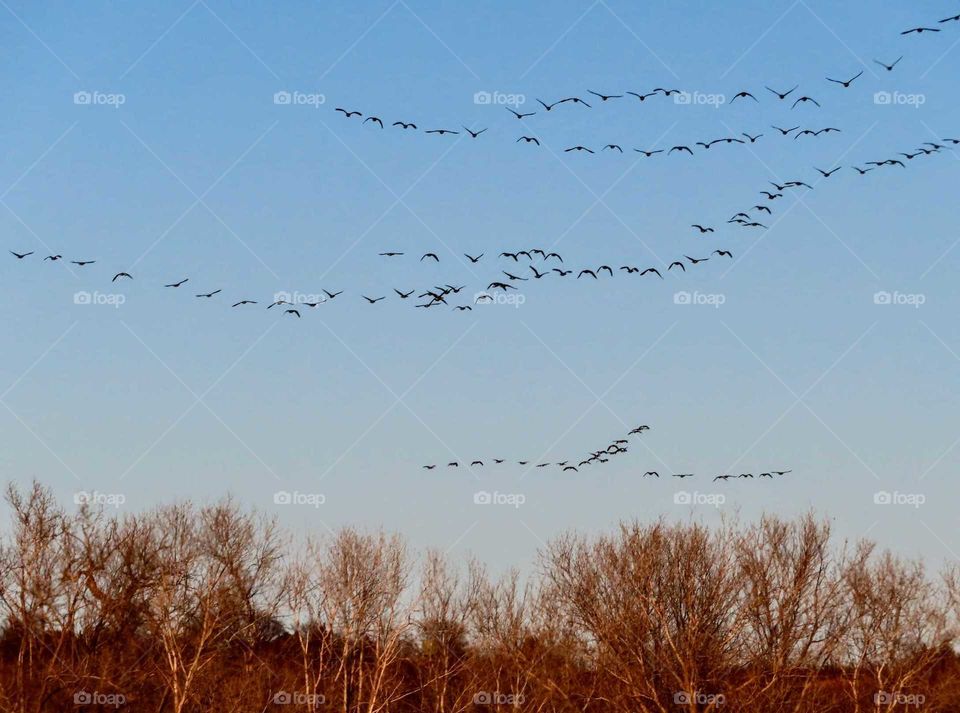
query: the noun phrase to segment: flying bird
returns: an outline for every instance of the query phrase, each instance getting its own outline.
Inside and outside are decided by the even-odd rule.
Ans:
[[[596,280],[597,279],[597,275],[592,270],[586,269],[582,269],[578,275],[577,279],[578,279],[585,274],[589,275],[595,279]]]
[[[12,251],[8,251],[18,259],[21,260],[30,255],[34,254],[34,252],[33,251],[24,253],[19,253]]]
[[[720,256],[724,256],[728,257],[732,259],[732,253],[726,250],[719,249],[711,253]]]
[[[659,92],[656,91],[645,94],[640,94],[629,90],[626,94],[634,96],[641,102],[645,101],[645,99],[655,95]]]
[[[398,126],[405,130],[410,129],[417,129],[418,127],[413,123],[406,123],[401,121],[397,121],[392,124],[392,126]]]
[[[764,87],[769,91],[775,94],[781,101],[786,99],[791,93],[797,89],[799,85],[795,85],[795,87],[786,92],[780,92],[769,87]]]
[[[297,318],[301,318],[301,316],[300,312],[296,309],[287,309],[286,311],[285,309],[285,314],[295,315]]]
[[[824,178],[828,178],[841,169],[843,167],[838,167],[829,171],[824,171],[816,167],[814,167]]]
[[[353,116],[362,116],[362,113],[358,111],[349,111],[343,108],[337,107],[334,111],[340,112],[344,114],[346,118],[350,118]]]
[[[429,134],[434,134],[441,135],[449,134],[458,135],[460,132],[451,130],[444,129],[436,129],[432,130],[428,130],[424,133]]]
[[[713,228],[707,227],[697,224],[692,224],[691,227],[698,229],[701,234],[710,233],[716,232]]]
[[[679,261],[674,261],[667,267],[668,271],[674,268],[675,267],[679,267],[682,271],[687,272],[683,263]]]
[[[856,75],[847,81],[834,79],[827,77],[826,80],[830,82],[840,84],[845,88],[849,88],[853,82],[861,76],[865,72],[862,70]]]
[[[80,261],[73,260],[75,261],[71,261],[71,263],[81,267],[91,264],[93,264],[97,261],[94,260]]]
[[[341,294],[342,294],[343,291],[332,293],[329,292],[324,289],[323,292],[327,295],[328,299],[333,299],[337,296]]]
[[[478,262],[484,255],[482,252],[479,256],[474,257],[468,254],[464,254],[464,256],[468,258],[470,262],[474,264]]]
[[[382,130],[384,128],[382,120],[378,117],[374,116],[366,117],[362,123],[373,122],[379,125]]]
[[[540,143],[537,138],[528,136],[522,136],[516,140],[517,143],[521,141],[528,143],[533,143],[540,147]]]
[[[184,278],[178,282],[164,285],[164,287],[173,288],[178,288],[189,280],[189,278]]]
[[[583,100],[577,97],[569,97],[556,102],[559,104],[569,102],[582,104],[588,108],[591,108],[591,105]]]
[[[382,300],[386,297],[371,298],[364,295],[361,295],[368,303],[373,304]]]
[[[645,157],[651,157],[656,154],[664,152],[662,150],[658,150],[648,151],[640,149],[635,148],[634,151],[644,154]]]
[[[623,152],[622,148],[618,145],[614,144],[606,144],[608,145],[604,146],[602,150],[606,150],[609,149],[613,150],[614,149],[620,152],[620,153],[624,153]]]
[[[394,287],[394,291],[398,294],[401,299],[406,299],[410,297],[415,291],[416,290],[410,290],[409,292],[405,293],[395,288]]]
[[[402,256],[405,254],[402,252],[381,252],[383,253],[379,253],[379,256],[391,257]]]
[[[810,102],[817,106],[818,108],[822,106],[814,99],[808,96],[802,96],[796,100],[791,108],[796,108],[797,104]]]
[[[589,93],[600,98],[604,102],[616,98],[620,98],[624,95],[604,95],[600,93],[596,92],[592,90],[588,90]]]
[[[901,55],[894,63],[888,65],[881,61],[874,59],[873,61],[877,64],[885,69],[889,72],[893,71],[896,66],[903,58]]]
[[[42,260],[47,261],[45,260],[57,261],[61,259],[62,259],[62,255],[58,254],[56,255],[49,255],[47,256]]]
[[[793,131],[800,128],[799,126],[794,127],[789,129],[785,129],[775,126],[770,127],[773,128],[781,132],[781,135],[786,136],[790,134]]]
[[[733,99],[731,100],[731,104],[739,98],[746,98],[748,97],[759,103],[755,96],[750,93],[751,92],[745,91],[741,91],[734,95]]]
[[[425,254],[420,258],[421,263],[424,259],[429,258],[433,258],[436,262],[440,262],[438,257],[435,253],[429,252]]]
[[[594,151],[581,145],[576,145],[578,146],[571,147],[564,150],[564,152],[579,151],[586,151],[591,154],[595,153]]]
[[[521,120],[526,117],[535,115],[537,112],[521,113],[514,110],[509,107],[504,107],[509,111],[514,115],[515,115],[517,119]]]
[[[464,126],[464,130],[468,132],[473,139],[477,138],[481,134],[487,131],[487,128],[482,129],[476,132],[475,132],[468,128]]]
[[[223,289],[218,289],[208,293],[195,294],[195,297],[202,298],[200,297],[206,298],[210,298],[215,295],[221,292]]]
[[[685,151],[692,156],[693,154],[692,150],[686,146],[679,145],[673,147],[669,150],[668,155],[674,151],[678,151],[682,152]]]
[[[115,275],[111,281],[111,282],[115,282],[118,278],[124,277],[130,279],[134,279],[131,277],[133,276],[128,273],[124,272],[120,272]]]
[[[240,301],[235,303],[231,306],[234,307],[250,304],[257,304],[257,302],[256,301],[248,300],[242,300]]]
[[[640,273],[640,277],[650,274],[656,274],[660,279],[664,278],[657,268],[647,268]]]
[[[755,143],[759,138],[763,136],[763,134],[759,134],[755,136],[752,136],[747,133],[742,133],[740,134],[748,139],[749,139],[750,143]]]
[[[921,34],[925,32],[940,32],[941,30],[937,28],[920,27],[916,27],[911,29],[904,31],[899,34],[903,35],[907,35],[915,33],[917,34]]]
[[[541,106],[543,106],[545,110],[549,112],[553,107],[557,105],[558,101],[552,104],[548,104],[539,99],[536,99],[537,102],[541,104]]]

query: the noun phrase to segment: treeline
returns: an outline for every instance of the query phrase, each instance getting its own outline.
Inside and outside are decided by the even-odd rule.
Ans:
[[[828,523],[809,516],[789,522],[770,516],[757,523],[708,528],[699,524],[629,523],[603,537],[563,536],[547,545],[529,579],[511,574],[494,582],[477,561],[454,564],[435,551],[414,558],[398,536],[345,531],[299,544],[268,520],[227,501],[203,508],[183,503],[120,518],[86,506],[69,512],[37,484],[27,491],[9,487],[0,562],[0,709],[19,713],[55,711],[253,712],[293,710],[436,713],[498,709],[546,712],[791,711],[798,713],[893,710],[960,711],[960,661],[955,650],[960,612],[960,569],[929,576],[921,564],[878,551],[870,542],[835,543]]]

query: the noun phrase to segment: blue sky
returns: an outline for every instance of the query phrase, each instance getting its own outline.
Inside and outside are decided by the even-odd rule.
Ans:
[[[127,511],[182,497],[211,500],[229,492],[301,532],[350,524],[402,531],[415,545],[475,553],[498,567],[527,563],[541,543],[563,529],[606,530],[622,518],[791,515],[811,508],[834,519],[845,537],[872,536],[902,552],[941,561],[960,551],[953,520],[958,462],[954,386],[960,377],[955,192],[959,153],[946,151],[859,177],[849,168],[960,134],[956,80],[960,23],[936,25],[956,8],[943,1],[921,7],[825,2],[548,2],[471,4],[415,1],[243,6],[212,0],[131,6],[96,2],[48,6],[8,0],[0,9],[5,54],[0,224],[7,249],[38,254],[2,263],[7,328],[0,339],[0,466],[5,480],[48,482],[68,503],[78,490],[123,494]],[[414,309],[391,292],[450,282],[470,296],[499,275],[498,252],[552,245],[569,267],[652,266],[725,247],[735,254],[662,281],[620,275],[595,284],[559,278],[521,283],[524,304],[479,306],[471,312]],[[513,467],[423,471],[420,464],[479,458],[565,460],[606,444],[641,422],[653,427],[624,457],[577,474]],[[588,109],[569,105],[519,121],[499,105],[474,103],[477,92],[524,96],[523,112],[565,96],[651,90],[659,85],[727,99],[723,106],[626,97]],[[774,202],[768,231],[731,228],[726,218],[760,201],[768,180],[815,183]],[[262,308],[276,292],[318,294],[323,289],[345,293],[297,320]],[[765,134],[756,144],[645,159],[633,151],[741,134]],[[713,474],[793,468],[783,481],[714,486]],[[422,128],[489,127],[480,138],[430,136],[389,127],[397,119]],[[763,88],[796,85],[823,106],[790,108]],[[840,127],[843,133],[784,140],[771,126]],[[725,494],[723,507],[677,505],[678,490]],[[277,491],[323,494],[320,507],[274,504]],[[474,504],[479,491],[523,494],[521,507]],[[874,504],[880,491],[923,496],[922,506]],[[383,117],[386,131],[338,114],[336,105]],[[566,154],[566,146],[621,144],[628,153]],[[69,259],[97,259],[85,269],[39,261],[48,249]],[[649,469],[699,474],[683,482],[639,478]],[[277,91],[323,97],[323,103],[276,104]],[[900,30],[932,23],[943,33],[901,37]],[[675,303],[678,291],[690,294],[722,306]],[[848,90],[823,78],[847,78],[866,71]],[[875,304],[877,291],[914,304]],[[244,311],[228,305],[244,297],[262,302]],[[718,232],[700,237],[689,224],[714,225]],[[846,167],[824,182],[813,169]],[[519,135],[537,135],[543,146],[516,144]],[[135,274],[133,282],[109,282],[121,269]],[[905,56],[892,73],[874,64]],[[429,250],[441,256],[438,265],[417,262]],[[376,257],[387,249],[408,253],[394,261]],[[98,97],[91,104],[74,103],[77,91]],[[97,304],[74,304],[77,292],[88,293]],[[192,297],[215,288],[224,292],[208,301]],[[457,256],[486,253],[476,267]],[[161,287],[184,277],[191,281],[176,291]],[[761,101],[729,100],[744,89]],[[369,307],[359,295],[391,297]]]

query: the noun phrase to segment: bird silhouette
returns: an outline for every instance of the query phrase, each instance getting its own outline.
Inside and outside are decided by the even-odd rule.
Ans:
[[[442,136],[446,134],[458,135],[460,132],[451,130],[444,129],[434,129],[432,130],[428,130],[424,133],[429,134],[436,134]]]
[[[731,104],[739,98],[746,98],[748,97],[759,103],[755,96],[750,93],[751,92],[745,91],[741,91],[734,95],[733,99],[731,100]]]
[[[482,252],[480,255],[475,257],[468,254],[464,254],[464,256],[468,258],[470,262],[474,264],[478,262],[484,255]]]
[[[372,122],[378,124],[382,130],[384,128],[382,120],[378,117],[374,116],[366,117],[362,123]]]
[[[207,293],[196,294],[195,297],[202,298],[210,298],[219,293],[222,292],[222,289],[218,289],[211,292]]]
[[[386,298],[385,297],[371,298],[364,295],[360,295],[369,303],[374,304]]]
[[[799,85],[795,85],[794,87],[786,92],[780,92],[776,90],[769,87],[764,87],[769,91],[775,94],[781,101],[786,99],[791,93],[797,89]]]
[[[802,96],[796,100],[792,106],[794,109],[798,104],[803,103],[812,103],[819,108],[821,107],[820,103],[814,99],[808,96]]]
[[[164,287],[173,288],[178,288],[189,280],[189,278],[184,278],[178,282],[164,285]]]
[[[781,132],[781,135],[786,136],[790,134],[793,131],[800,128],[799,126],[794,127],[789,129],[785,129],[775,126],[770,127],[773,128]]]
[[[917,34],[921,34],[925,32],[940,32],[941,30],[937,28],[922,27],[922,26],[906,30],[900,33],[902,35]]]
[[[32,251],[24,253],[19,253],[12,251],[8,251],[19,260],[21,260],[29,256],[35,253]]]
[[[93,260],[80,261],[74,260],[70,262],[80,267],[82,267],[88,265],[93,264],[97,261]]]
[[[649,151],[635,148],[634,151],[642,154],[647,157],[651,157],[656,154],[663,153],[663,150],[657,150]]]
[[[616,150],[620,152],[620,153],[624,153],[623,152],[622,148],[618,145],[614,144],[608,144],[604,146],[602,150]]]
[[[697,224],[692,224],[691,227],[698,229],[701,234],[710,233],[716,232],[713,228],[707,227]]]
[[[741,135],[747,138],[750,142],[751,143],[756,143],[756,142],[759,138],[763,136],[763,134],[759,134],[755,136],[751,136],[750,134],[746,133],[741,133]]]
[[[640,277],[650,274],[656,274],[660,279],[664,279],[663,278],[662,274],[655,268],[647,268],[640,273]]]
[[[297,318],[301,318],[301,316],[300,312],[296,309],[290,308],[292,309],[288,309],[283,313],[296,316]]]
[[[596,280],[597,279],[597,275],[592,270],[586,269],[582,269],[578,275],[577,279],[586,274],[592,277]]]
[[[47,260],[54,261],[58,261],[62,259],[62,255],[58,254],[56,255],[49,255],[47,256],[42,260],[47,261]]]
[[[732,259],[732,253],[726,250],[719,249],[711,253],[720,256],[724,256],[728,257]]]
[[[529,143],[533,143],[540,147],[540,142],[537,138],[528,136],[522,136],[517,139],[515,143],[522,141]]]
[[[680,268],[682,271],[687,272],[683,263],[679,261],[674,261],[667,267],[668,271],[676,267]]]
[[[401,121],[393,122],[392,126],[398,126],[405,130],[412,129],[416,130],[418,128],[416,124],[412,123],[408,123]]]
[[[474,139],[483,133],[487,131],[487,127],[476,132],[473,131],[467,127],[463,126],[464,130]]]
[[[536,112],[522,113],[518,112],[514,110],[509,107],[505,107],[508,111],[512,113],[519,121],[526,117],[532,116],[536,114]]]
[[[439,262],[439,258],[438,257],[435,253],[430,252],[423,254],[420,259],[421,263],[424,259],[428,258],[432,258],[434,261]]]
[[[343,108],[337,107],[334,111],[340,112],[344,114],[346,118],[350,118],[353,116],[362,116],[362,113],[358,111],[349,111]]]
[[[611,99],[622,98],[623,95],[606,95],[596,92],[592,90],[588,90],[589,93],[601,99],[601,101],[605,102]]]
[[[343,293],[343,291],[332,293],[329,292],[324,289],[323,292],[327,295],[328,299],[333,299],[337,296]]]
[[[828,178],[841,169],[843,167],[838,167],[829,171],[824,171],[816,167],[814,167],[824,178]]]
[[[257,304],[257,302],[256,301],[248,300],[242,300],[233,304],[232,307],[236,307],[249,304]]]
[[[406,299],[410,297],[415,291],[416,290],[410,290],[409,292],[405,293],[395,288],[394,289],[394,290],[398,296],[402,299]]]
[[[402,256],[405,254],[402,252],[383,252],[379,253],[379,255],[380,256],[391,257]]]
[[[849,88],[853,82],[861,76],[865,72],[862,70],[856,75],[848,80],[841,80],[833,79],[829,77],[826,78],[827,81],[841,85],[845,88]]]
[[[571,147],[564,150],[564,152],[579,151],[585,151],[592,154],[595,153],[594,151],[581,145],[576,145],[578,146]]]
[[[692,156],[693,154],[692,150],[688,146],[679,145],[673,147],[669,150],[668,155],[673,153],[674,151],[678,151],[682,152],[685,151]]]
[[[119,272],[112,278],[111,282],[115,282],[116,280],[120,278],[124,278],[133,279],[132,275],[128,273],[124,272]]]

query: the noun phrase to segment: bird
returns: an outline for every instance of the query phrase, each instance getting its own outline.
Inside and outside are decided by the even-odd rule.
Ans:
[[[797,89],[799,85],[794,85],[796,86],[786,92],[780,92],[769,87],[764,87],[769,91],[775,94],[781,101],[786,99],[791,93]]]
[[[900,33],[902,35],[917,34],[921,34],[925,32],[939,32],[942,30],[935,28],[930,28],[921,26],[909,29]]]
[[[833,127],[828,127],[815,131],[813,135],[819,135],[822,133],[833,133],[831,132],[841,133],[840,129]]]
[[[410,129],[417,129],[418,127],[413,123],[408,123],[401,121],[397,121],[392,124],[392,126],[398,126],[405,130]]]
[[[301,316],[300,312],[296,309],[290,308],[292,309],[289,309],[285,310],[285,314],[295,315],[297,318],[301,318]]]
[[[732,257],[733,257],[731,252],[726,250],[719,249],[711,253],[720,256],[726,256],[732,259]]]
[[[620,153],[624,153],[623,152],[622,148],[618,145],[614,144],[608,144],[604,146],[602,150],[606,150],[609,149],[614,150],[614,149],[620,152]]]
[[[123,272],[119,272],[112,278],[111,282],[115,282],[118,278],[125,277],[129,279],[133,279],[133,278],[129,273]]]
[[[601,99],[601,101],[605,102],[611,99],[618,98],[622,98],[623,95],[604,95],[600,93],[596,92],[592,90],[588,90],[589,93],[594,95]]]
[[[562,263],[563,263],[563,259],[562,258],[559,254],[555,252],[550,252],[552,253],[548,253],[543,256],[544,262],[552,257],[558,258],[557,259]]]
[[[773,200],[777,198],[782,197],[782,193],[773,193],[766,191],[760,191],[760,193],[766,196],[769,200]]]
[[[640,273],[641,277],[647,274],[656,274],[660,279],[664,278],[657,268],[647,268]]]
[[[361,295],[368,303],[373,304],[382,300],[386,297],[371,298],[364,295]]]
[[[472,307],[467,305],[468,306],[456,306],[455,305],[454,310],[459,311],[472,311]]]
[[[436,466],[435,464],[432,464],[428,465],[423,465],[422,468],[424,469],[431,470],[435,468]]]
[[[459,467],[459,463],[455,461],[447,463],[447,467]]]
[[[704,262],[709,260],[709,258],[703,258],[699,259],[691,257],[687,255],[684,255],[685,258],[690,261],[692,265],[695,265],[701,262]]]
[[[405,254],[402,252],[381,252],[383,253],[379,253],[379,256],[391,257],[402,256]]]
[[[663,150],[658,150],[648,151],[640,149],[635,148],[634,151],[644,154],[644,156],[648,157],[652,157],[654,155],[659,153],[663,153]]]
[[[476,465],[482,466],[484,465],[482,461],[480,460],[475,460],[470,463],[471,468],[473,466],[478,466]]]
[[[268,305],[267,310],[271,309],[275,306],[286,305],[292,305],[293,303],[283,299],[279,299]]]
[[[834,79],[827,77],[826,80],[830,82],[840,84],[845,88],[849,88],[853,82],[861,76],[865,72],[862,69],[857,75],[846,81]]]
[[[872,168],[862,169],[856,166],[852,166],[852,168],[858,172],[861,176],[870,171],[875,170]]]
[[[628,272],[628,274],[631,274],[639,272],[639,268],[635,267],[627,266],[622,266],[621,265],[620,270],[624,270]]]
[[[690,226],[699,230],[701,234],[710,233],[716,232],[713,228],[707,227],[697,224],[693,224]]]
[[[503,270],[503,274],[507,276],[511,281],[527,281],[528,278],[519,277]]]
[[[438,256],[434,253],[430,252],[423,254],[420,259],[421,263],[424,259],[429,258],[433,258],[436,262],[440,262]]]
[[[464,254],[464,256],[468,258],[470,262],[474,264],[478,262],[484,255],[482,252],[479,256],[474,257],[468,254]]]
[[[535,115],[537,112],[521,113],[514,110],[509,107],[504,107],[509,111],[514,115],[515,115],[518,120],[521,120],[526,117]]]
[[[613,272],[611,267],[606,265],[603,265],[598,268],[597,269],[597,273],[602,272],[600,271],[606,270],[611,277],[613,276]]]
[[[770,471],[772,474],[780,476],[787,474],[792,473],[792,470],[778,471],[773,470],[775,471]]]
[[[641,94],[636,92],[628,91],[625,93],[634,96],[641,102],[645,101],[645,99],[655,95],[659,92],[656,91],[645,94]]]
[[[591,108],[591,105],[578,97],[570,97],[559,100],[557,103],[560,104],[568,102],[576,103],[582,104],[588,108]]]
[[[218,289],[208,293],[203,293],[195,295],[195,297],[211,298],[213,296],[221,292],[222,290],[223,289]]]
[[[56,255],[49,255],[47,256],[42,260],[47,261],[45,260],[57,261],[61,259],[62,259],[62,255],[58,254]]]
[[[362,116],[362,113],[358,111],[349,111],[343,108],[337,107],[334,111],[340,112],[344,114],[346,118],[350,118],[353,116]]]
[[[563,467],[563,471],[569,471],[578,472],[578,471],[577,467],[570,465],[566,465],[568,466]]]
[[[650,430],[650,426],[646,425],[641,425],[629,431],[629,435],[639,434],[646,430]]]
[[[500,459],[494,458],[494,463],[498,464],[502,464],[503,463],[505,459]]]
[[[515,143],[522,141],[529,143],[533,143],[539,146],[541,145],[539,140],[537,138],[528,136],[522,136],[517,139]]]
[[[332,293],[329,292],[324,289],[323,292],[327,295],[328,299],[333,299],[337,296],[341,294],[342,294],[343,291]]]
[[[564,270],[556,268],[552,268],[554,269],[552,271],[557,273],[562,277],[566,276],[567,275],[572,274],[572,270]]]
[[[770,208],[766,206],[762,205],[756,205],[752,207],[752,210],[755,210],[769,214],[773,214]]]
[[[34,254],[34,252],[32,251],[24,253],[18,253],[11,250],[10,253],[20,260],[24,259],[24,258]]]
[[[535,267],[531,265],[530,268],[533,272],[535,276],[535,279],[540,279],[545,276],[549,274],[548,272],[544,272],[542,273],[538,272],[536,268]]]
[[[659,473],[656,471],[648,471],[643,474],[643,477],[652,476],[654,476],[658,478],[660,477]]]
[[[410,290],[409,292],[405,293],[395,288],[394,287],[394,291],[399,295],[401,299],[406,299],[410,297],[415,291],[416,290]]]
[[[686,271],[685,267],[683,263],[678,261],[674,261],[667,267],[668,271],[672,269],[674,268],[672,267],[679,267],[682,271]]]
[[[501,257],[505,257],[512,258],[516,263],[518,260],[518,253],[515,253],[503,252],[498,256]]]
[[[362,123],[373,122],[378,124],[382,130],[384,128],[382,120],[378,117],[374,116],[366,117]]]
[[[667,98],[673,94],[680,94],[680,89],[674,89],[656,88],[652,91],[657,92],[662,92]]]
[[[723,475],[719,475],[717,476],[713,479],[714,481],[721,480],[727,480],[733,478],[734,476],[727,474]]]
[[[164,285],[164,287],[173,288],[178,288],[189,280],[189,278],[184,278],[178,282]]]
[[[809,102],[815,104],[818,108],[822,106],[814,99],[808,96],[802,96],[796,100],[791,108],[796,108],[797,104]]]
[[[691,477],[695,474],[689,473],[680,473],[678,474],[672,474],[672,477],[682,478]]]
[[[828,178],[841,169],[843,167],[838,167],[830,171],[824,171],[816,167],[814,167],[824,178]]]
[[[888,65],[881,61],[874,59],[873,61],[877,64],[885,69],[889,72],[893,70],[896,66],[903,58],[901,55],[896,61]]]
[[[750,134],[744,132],[740,134],[748,139],[749,139],[750,143],[755,143],[759,138],[763,136],[763,134],[759,134],[755,136],[751,136]]]
[[[257,302],[256,301],[248,300],[242,300],[233,304],[232,307],[237,307],[242,305],[253,304],[257,304]]]
[[[949,17],[939,20],[940,25],[941,24],[953,21],[957,21],[960,22],[960,14],[957,15]]]
[[[74,260],[70,262],[80,267],[82,267],[91,264],[93,264],[97,261],[93,260],[80,261]]]
[[[458,135],[460,132],[451,130],[444,129],[435,129],[431,130],[428,130],[424,133],[429,134],[434,134],[441,135],[449,134]]]
[[[578,146],[571,147],[564,150],[564,152],[579,151],[585,151],[592,154],[595,153],[594,151],[581,145],[576,145]]]
[[[548,104],[539,99],[536,99],[537,102],[541,104],[541,106],[543,106],[545,110],[549,112],[553,107],[557,105],[558,101],[552,104]]]
[[[781,132],[781,135],[786,136],[790,134],[793,131],[800,128],[799,126],[794,127],[789,129],[785,129],[775,126],[770,127],[773,128]]]
[[[681,152],[685,151],[691,155],[693,155],[692,150],[686,146],[679,145],[673,147],[669,150],[668,154],[672,153],[675,151],[681,151]]]
[[[511,289],[517,289],[516,287],[505,283],[499,282],[493,282],[488,285],[487,289],[500,289],[504,291]]]
[[[468,132],[473,139],[477,138],[481,134],[487,131],[487,127],[476,132],[473,131],[467,127],[463,126],[464,130]]]
[[[739,98],[746,98],[748,97],[759,103],[755,96],[750,93],[751,92],[745,91],[741,91],[734,95],[733,99],[731,100],[731,104]]]
[[[582,269],[578,275],[577,279],[578,279],[585,274],[589,275],[595,279],[596,281],[597,277],[596,275],[592,270],[586,269]]]

